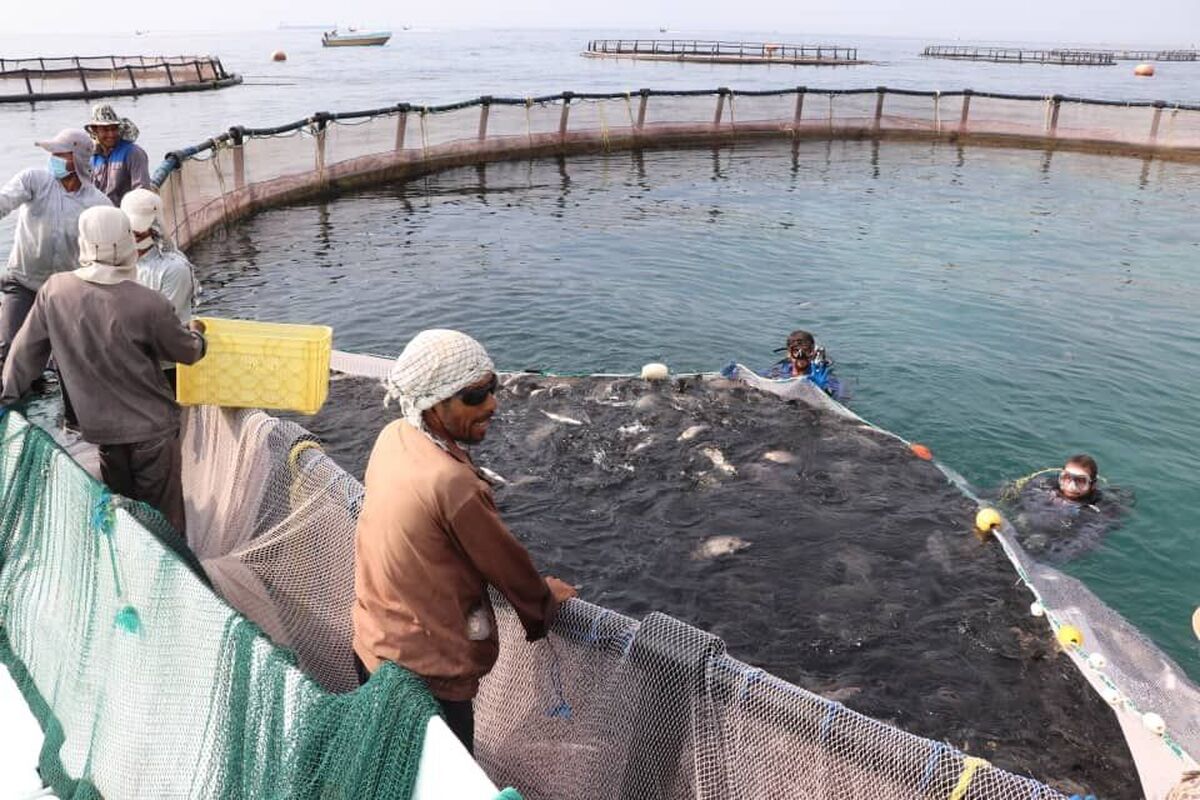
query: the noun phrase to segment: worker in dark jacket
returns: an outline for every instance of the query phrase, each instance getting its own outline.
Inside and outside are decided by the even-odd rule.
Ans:
[[[21,398],[42,373],[52,353],[66,387],[71,391],[83,439],[98,446],[102,478],[112,491],[157,508],[181,536],[185,533],[179,431],[181,413],[159,364],[163,361],[191,364],[203,357],[206,347],[202,323],[195,321],[185,328],[164,295],[137,282],[137,252],[129,221],[121,209],[106,206],[87,209],[79,218],[79,270],[51,275],[38,291],[27,319],[17,335],[4,368],[0,403],[10,404]]]

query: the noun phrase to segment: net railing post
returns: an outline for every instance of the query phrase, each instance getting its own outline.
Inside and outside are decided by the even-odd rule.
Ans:
[[[569,91],[562,93],[563,106],[560,114],[559,131],[560,142],[565,142],[568,128],[570,107],[573,93]]]
[[[723,87],[718,89],[718,96],[712,124],[714,129],[719,128],[721,124],[727,95],[729,90]]]
[[[232,146],[233,165],[235,190],[243,190],[245,187],[244,130],[240,125],[229,128],[230,139]]]
[[[406,103],[397,105],[397,121],[394,148],[396,152],[401,152],[404,148],[409,107]]]
[[[1149,135],[1149,143],[1152,145],[1156,144],[1160,127],[1163,110],[1165,106],[1165,102],[1157,100],[1154,104],[1154,110]]]
[[[79,66],[78,58],[75,59],[77,69],[77,73],[83,89],[85,93],[90,91],[83,66]]]
[[[886,87],[880,86],[876,90],[877,96],[872,127],[873,132],[878,133],[880,130],[885,96],[887,91]]]
[[[806,87],[797,87],[797,92],[793,120],[793,134],[798,132],[801,124],[804,102],[806,91]]]
[[[132,88],[136,90],[138,87],[132,67],[132,66],[127,64],[125,67],[126,72],[130,82]]]
[[[34,92],[28,69],[23,69],[22,71],[25,84],[26,84],[27,92],[32,99]]]
[[[325,112],[319,112],[309,119],[314,129],[315,135],[315,160],[318,177],[318,184],[324,184],[326,180],[325,173],[327,130],[329,115]]]
[[[170,63],[164,62],[165,69],[168,80],[168,86],[175,86],[176,83]]]
[[[487,135],[488,122],[490,111],[490,107],[492,100],[492,96],[482,96],[480,99],[480,115],[477,138],[479,141],[483,141]]]
[[[1050,137],[1056,138],[1062,98],[1060,95],[1054,95],[1051,99],[1051,106],[1049,122],[1049,128],[1048,132]]]
[[[644,88],[639,91],[640,99],[636,123],[636,128],[639,132],[643,129],[645,121],[648,99],[650,93],[649,89]]]
[[[963,94],[963,98],[961,114],[959,124],[959,133],[965,133],[967,129],[971,99],[973,91],[969,89],[965,89]]]
[[[197,59],[192,62],[196,72],[198,82],[203,82],[204,79],[201,67],[201,62]]]

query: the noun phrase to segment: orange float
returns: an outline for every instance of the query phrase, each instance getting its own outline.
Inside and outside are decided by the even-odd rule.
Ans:
[[[917,443],[913,443],[909,445],[909,447],[912,453],[923,460],[929,461],[933,460],[933,455],[931,450],[925,445]]]
[[[1137,65],[1134,70],[1135,76],[1142,77],[1152,77],[1155,73],[1155,67],[1151,64],[1143,63]]]

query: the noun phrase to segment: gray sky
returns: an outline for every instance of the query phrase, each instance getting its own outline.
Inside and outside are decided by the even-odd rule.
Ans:
[[[500,3],[493,0],[440,0],[434,3],[407,3],[383,0],[206,0],[187,9],[183,3],[160,0],[128,0],[100,5],[93,0],[58,0],[50,14],[40,3],[4,0],[4,33],[61,31],[77,20],[86,20],[88,32],[128,32],[136,28],[156,30],[246,30],[275,28],[280,22],[402,26],[638,28],[653,32],[662,25],[685,31],[776,31],[802,34],[889,35],[950,39],[1048,41],[1190,46],[1200,40],[1200,0],[1160,0],[1151,4],[1134,0],[1005,0],[985,3],[974,0],[829,0],[822,2],[786,0],[616,0],[598,3],[527,0]]]

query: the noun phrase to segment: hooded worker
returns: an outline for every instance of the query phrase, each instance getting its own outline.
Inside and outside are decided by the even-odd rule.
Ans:
[[[77,270],[52,274],[38,291],[26,322],[15,338],[4,372],[0,403],[14,403],[27,392],[53,352],[64,386],[72,396],[82,439],[98,446],[102,478],[112,491],[155,507],[182,537],[185,527],[181,476],[180,411],[159,365],[160,361],[194,364],[206,352],[202,323],[181,324],[166,297],[137,283],[137,253],[130,223],[122,211],[107,205],[85,210],[78,219],[79,253]]]
[[[489,483],[478,473],[463,446],[483,441],[496,410],[498,381],[491,358],[477,340],[453,330],[425,330],[411,340],[395,363],[386,384],[388,402],[398,401],[402,417],[383,428],[372,451],[365,478],[366,494],[356,533],[356,600],[353,611],[355,662],[362,682],[385,661],[393,661],[422,677],[442,707],[447,723],[468,750],[473,750],[473,700],[482,677],[494,666],[499,650],[496,623],[486,587],[493,586],[513,605],[530,641],[544,636],[561,603],[575,594],[573,587],[557,579],[539,575],[528,552],[501,521]]]
[[[181,322],[186,323],[191,319],[195,299],[199,292],[192,265],[185,255],[176,248],[162,232],[162,198],[150,189],[136,188],[126,194],[119,205],[128,217],[137,243],[138,261],[137,267],[138,281],[148,287],[159,291],[171,301]]]
[[[64,129],[51,139],[34,143],[50,154],[45,167],[26,169],[13,177],[0,190],[0,218],[20,208],[6,269],[0,281],[0,369],[43,281],[56,272],[75,269],[78,259],[78,218],[86,208],[111,204],[91,183],[91,160],[94,145],[85,130]]]
[[[139,135],[138,127],[128,118],[119,117],[111,105],[99,104],[93,107],[91,119],[84,127],[95,143],[95,152],[90,161],[94,176],[93,181],[96,187],[107,196],[114,206],[120,206],[123,197],[133,189],[152,187],[148,156],[144,149],[134,143]]]

